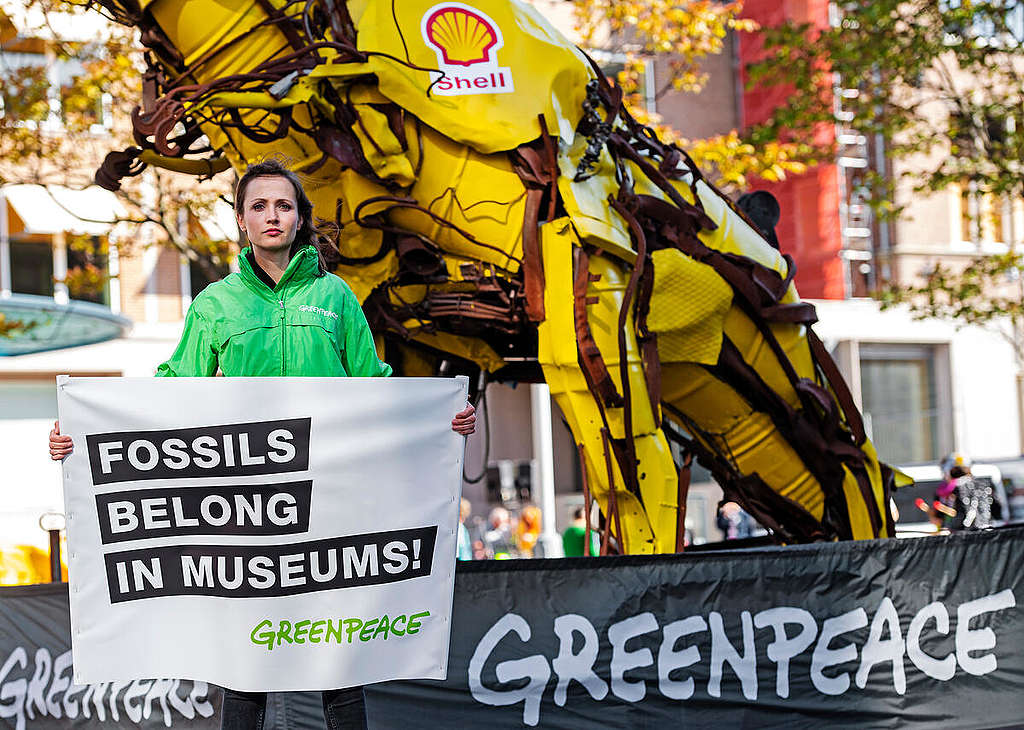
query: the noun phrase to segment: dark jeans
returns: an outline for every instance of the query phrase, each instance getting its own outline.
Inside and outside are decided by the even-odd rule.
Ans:
[[[329,730],[366,730],[367,726],[362,687],[323,691],[322,696],[326,725]],[[224,689],[221,726],[222,730],[262,730],[266,710],[267,694],[262,692],[242,692],[228,689]]]

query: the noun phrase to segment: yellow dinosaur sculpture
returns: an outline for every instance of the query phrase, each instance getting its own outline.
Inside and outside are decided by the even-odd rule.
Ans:
[[[891,536],[887,505],[893,472],[879,462],[844,383],[811,328],[815,311],[795,293],[792,261],[770,246],[729,200],[706,182],[683,150],[665,144],[626,113],[619,90],[530,6],[516,0],[437,1],[433,0],[99,0],[117,19],[139,27],[150,57],[141,106],[133,117],[137,148],[111,154],[96,178],[109,187],[150,163],[201,176],[277,153],[305,178],[318,215],[340,227],[338,269],[362,301],[382,353],[400,374],[437,374],[440,367],[548,383],[578,443],[587,491],[603,508],[606,550],[645,553],[680,551],[690,461],[694,456],[711,470],[726,492],[783,542]]]

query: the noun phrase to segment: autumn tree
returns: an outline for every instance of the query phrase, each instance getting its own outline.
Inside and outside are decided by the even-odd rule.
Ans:
[[[709,80],[701,64],[709,57],[724,52],[727,33],[754,30],[758,27],[751,20],[741,18],[742,1],[686,0],[571,0],[577,30],[584,46],[625,58],[617,79],[623,89],[627,107],[638,120],[653,127],[663,139],[683,146],[713,182],[731,192],[744,189],[752,175],[768,180],[780,180],[788,173],[802,173],[811,157],[810,148],[793,140],[767,139],[754,146],[736,128],[706,139],[687,138],[684,130],[676,130],[657,114],[649,112],[643,91],[647,62],[654,58],[665,59],[666,78],[655,78],[654,97],[659,99],[670,93],[699,93]]]
[[[955,184],[979,199],[1019,201],[1024,195],[1024,3],[1010,0],[876,0],[840,3],[838,22],[823,30],[794,24],[762,29],[767,56],[749,69],[752,84],[780,84],[792,90],[785,105],[747,137],[753,145],[804,135],[820,122],[838,124],[880,145],[889,161],[888,168],[866,170],[860,181],[869,203],[884,221],[904,214],[905,201],[896,194],[901,188],[913,195],[935,193]],[[959,323],[1006,326],[1022,365],[1024,361],[1024,337],[1021,330],[1021,258],[1011,250],[1009,254],[978,257],[959,269],[939,262],[914,282],[890,282],[878,292],[886,304],[906,303],[917,316],[950,319]],[[842,118],[837,118],[836,90],[842,90]]]
[[[822,30],[796,24],[761,29],[767,56],[749,69],[751,84],[788,86],[792,91],[785,105],[779,107],[770,120],[751,131],[748,138],[754,145],[805,134],[820,122],[837,123],[880,142],[891,161],[913,159],[918,163],[904,173],[916,192],[936,191],[967,181],[983,193],[1020,196],[1024,190],[1024,108],[1022,104],[1022,73],[1024,69],[1024,3],[1001,0],[982,2],[970,0],[876,0],[840,3],[840,22]],[[893,192],[902,179],[879,172],[866,182],[877,211],[898,214],[899,208]],[[843,119],[836,118],[835,89],[843,88]]]
[[[91,185],[97,169],[108,152],[132,145],[130,114],[141,93],[142,49],[135,36],[136,31],[105,19],[93,8],[61,0],[0,0],[0,87],[3,91],[0,118],[0,184],[30,184],[81,189]],[[132,225],[137,235],[145,225],[156,229],[154,239],[169,245],[199,265],[210,278],[219,278],[218,266],[227,259],[224,243],[211,240],[194,222],[210,216],[215,201],[230,190],[230,178],[197,186],[194,179],[150,167],[140,176],[127,178],[116,194],[126,213],[113,221]],[[100,273],[87,265],[68,271],[68,289],[86,291],[101,285]],[[68,211],[86,221],[83,211]],[[72,239],[69,245],[89,245]]]

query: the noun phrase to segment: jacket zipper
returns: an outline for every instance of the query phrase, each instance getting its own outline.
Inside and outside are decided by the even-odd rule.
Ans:
[[[281,339],[281,376],[286,375],[285,368],[285,345],[286,337],[285,312],[283,297],[279,299],[280,313]]]

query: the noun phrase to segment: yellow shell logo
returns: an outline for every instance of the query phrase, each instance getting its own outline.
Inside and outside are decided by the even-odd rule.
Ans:
[[[425,38],[440,51],[443,63],[448,65],[469,66],[490,61],[490,51],[499,43],[499,33],[492,21],[467,6],[452,4],[437,7],[424,21]]]

